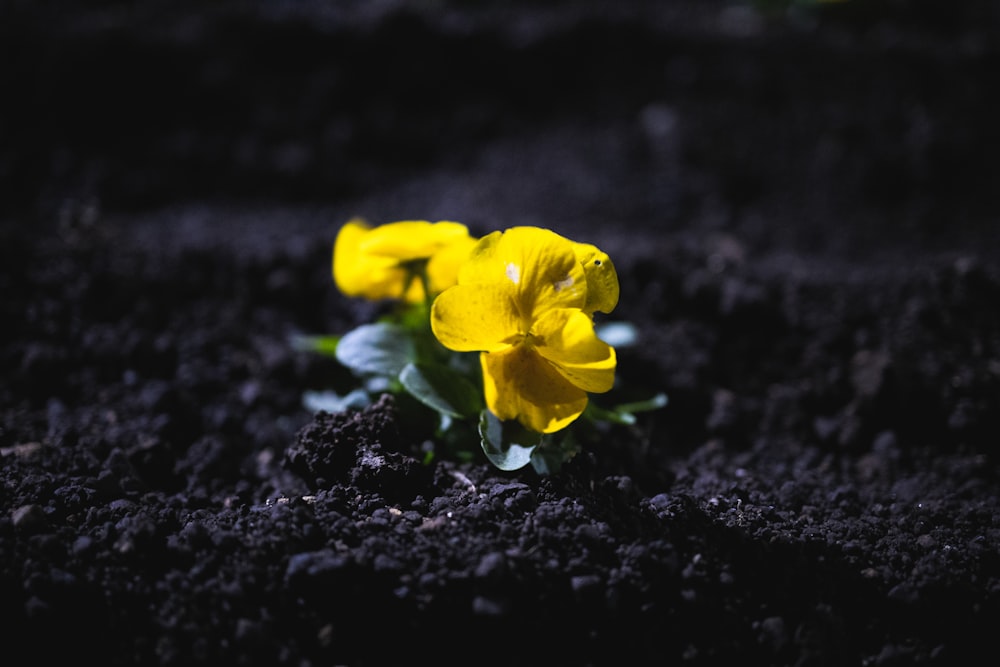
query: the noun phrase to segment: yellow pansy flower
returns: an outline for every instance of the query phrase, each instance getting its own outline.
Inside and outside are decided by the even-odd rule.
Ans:
[[[400,299],[410,303],[421,303],[426,297],[420,274],[425,272],[430,292],[436,294],[455,284],[459,268],[475,245],[476,239],[470,236],[465,225],[457,222],[399,221],[373,227],[360,218],[353,218],[341,228],[335,241],[332,267],[335,283],[344,295],[374,300],[387,299]]]
[[[549,230],[533,227],[517,227],[492,233],[480,240],[459,272],[457,284],[438,295],[431,310],[431,328],[442,345],[456,351],[480,351],[487,407],[500,420],[518,419],[524,427],[543,434],[558,431],[573,422],[586,408],[589,393],[605,392],[613,388],[616,352],[595,334],[592,316],[597,309],[606,312],[617,304],[619,287],[611,260],[593,246],[575,243]]]

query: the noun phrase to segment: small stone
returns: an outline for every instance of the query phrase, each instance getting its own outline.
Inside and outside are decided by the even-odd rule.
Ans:
[[[46,525],[47,519],[44,510],[40,506],[33,504],[26,504],[12,511],[11,517],[14,527],[23,530],[33,530]]]

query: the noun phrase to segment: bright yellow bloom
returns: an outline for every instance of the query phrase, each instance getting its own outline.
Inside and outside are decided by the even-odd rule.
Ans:
[[[588,403],[588,393],[606,392],[612,388],[616,363],[615,350],[595,335],[592,312],[612,310],[619,298],[618,278],[609,257],[593,246],[573,242],[549,230],[532,227],[517,227],[483,236],[459,272],[457,285],[442,292],[432,305],[431,322],[433,332],[444,346],[455,351],[480,351],[487,407],[501,420],[518,419],[527,429],[546,434],[565,428],[581,414]]]
[[[436,294],[455,284],[459,268],[476,242],[469,234],[466,226],[456,222],[400,221],[373,227],[356,217],[344,225],[339,232],[334,245],[333,262],[333,276],[338,288],[347,296],[371,299],[401,299],[411,303],[419,303],[425,300],[424,286],[419,277],[420,272],[425,271],[431,293]]]

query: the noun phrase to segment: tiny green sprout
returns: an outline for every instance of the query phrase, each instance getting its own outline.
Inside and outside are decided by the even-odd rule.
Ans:
[[[295,348],[333,356],[363,384],[343,395],[332,392],[307,392],[303,402],[313,410],[341,411],[365,406],[383,390],[408,397],[438,417],[437,443],[460,459],[468,460],[468,441],[477,439],[488,460],[501,470],[517,470],[530,464],[539,474],[550,474],[579,452],[581,446],[571,427],[580,420],[618,424],[635,424],[635,414],[666,405],[665,395],[603,409],[589,399],[615,388],[616,348],[635,344],[636,329],[626,322],[594,323],[595,313],[610,313],[619,301],[619,279],[611,258],[594,245],[574,242],[548,229],[524,226],[493,232],[476,240],[463,224],[452,222],[402,221],[373,227],[355,218],[342,227],[333,248],[333,277],[337,286],[345,296],[395,302],[396,310],[339,336],[303,336],[292,341]]]

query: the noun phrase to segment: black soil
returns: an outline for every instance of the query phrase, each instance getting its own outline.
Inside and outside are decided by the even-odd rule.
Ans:
[[[991,665],[1000,619],[1000,128],[1000,12],[994,3],[878,2],[390,2],[126,3],[6,2],[0,10],[0,462],[0,665],[635,665]],[[304,391],[349,390],[355,381],[334,360],[297,351],[289,342],[297,334],[341,333],[374,317],[378,308],[339,296],[330,277],[331,245],[339,225],[355,214],[376,222],[415,218],[462,220],[477,234],[522,223],[543,226],[607,249],[619,269],[623,298],[612,318],[636,324],[640,344],[618,350],[621,391],[636,398],[666,392],[670,404],[630,425],[594,429],[583,452],[555,475],[497,471],[486,459],[424,461],[429,432],[400,417],[409,407],[390,395],[363,411],[312,414],[303,404]]]

